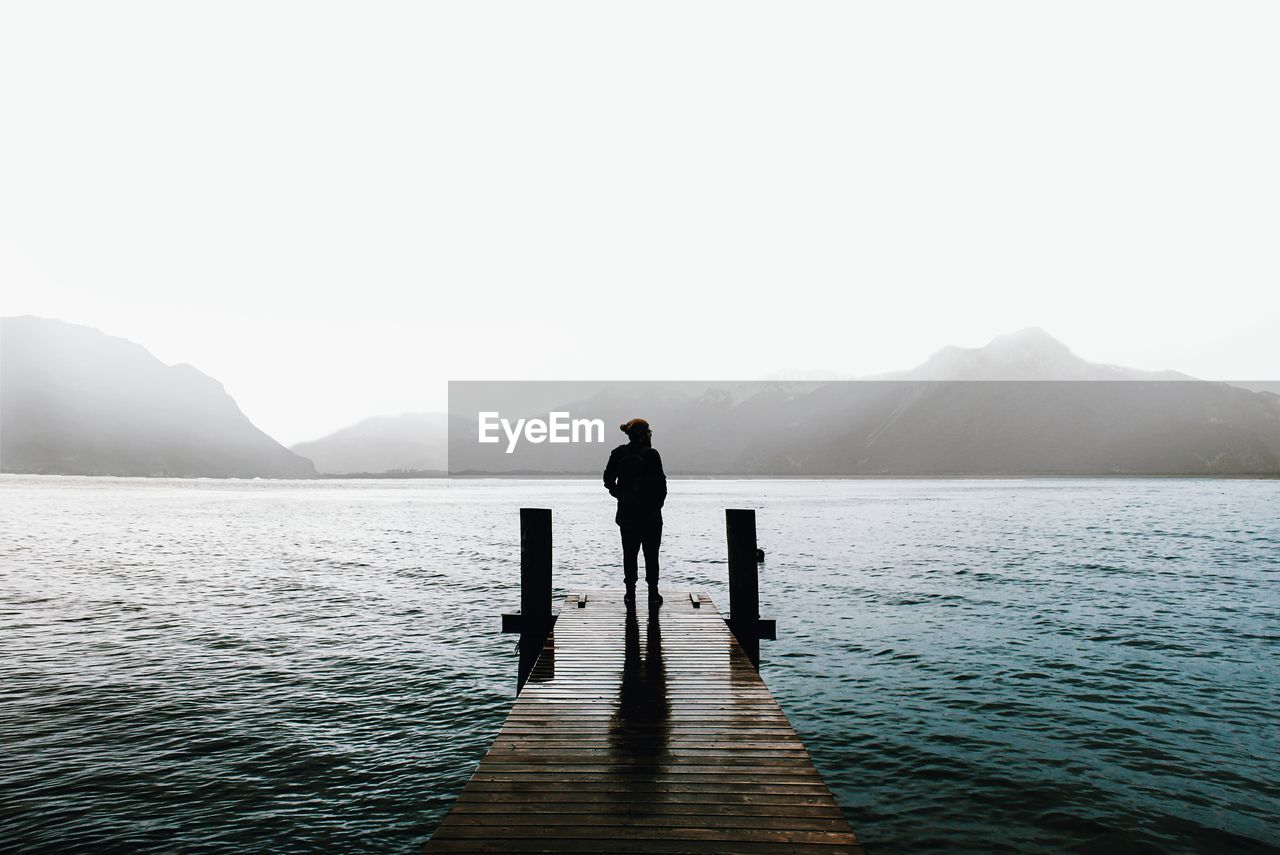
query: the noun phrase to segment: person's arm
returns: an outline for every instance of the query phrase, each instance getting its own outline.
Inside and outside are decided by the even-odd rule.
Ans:
[[[605,469],[603,473],[603,479],[604,485],[611,495],[616,498],[617,476],[617,449],[615,448],[611,453]]]
[[[656,492],[659,508],[663,507],[667,493],[667,483],[660,456],[656,449],[652,449],[652,455],[656,472],[655,476]]]

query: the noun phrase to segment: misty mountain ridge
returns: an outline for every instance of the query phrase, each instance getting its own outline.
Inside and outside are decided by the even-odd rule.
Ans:
[[[852,382],[789,379],[753,382],[543,383],[561,394],[551,399],[537,383],[515,384],[502,415],[545,418],[549,409],[605,417],[610,443],[619,422],[641,414],[652,421],[673,475],[894,476],[936,477],[1065,474],[1171,474],[1275,476],[1280,468],[1280,396],[1196,380],[1174,371],[1152,372],[1087,362],[1038,327],[999,336],[980,348],[944,347],[916,368]],[[242,477],[315,477],[318,471],[334,475],[459,471],[592,473],[599,469],[599,445],[535,446],[518,459],[485,457],[492,448],[447,447],[447,436],[474,437],[474,415],[418,412],[373,417],[288,450],[253,425],[218,381],[188,364],[166,365],[138,344],[80,325],[25,315],[0,321],[0,471],[59,474]]]
[[[862,379],[890,380],[956,381],[1190,381],[1196,378],[1174,371],[1149,371],[1087,361],[1078,356],[1066,345],[1039,327],[1029,327],[1018,331],[994,337],[987,345],[976,348],[966,348],[950,345],[938,350],[922,364],[909,370],[878,375]]]
[[[774,381],[713,384],[620,384],[598,395],[545,401],[546,408],[613,417],[641,415],[651,420],[670,473],[694,476],[865,477],[1219,476],[1280,477],[1280,397],[1223,383],[1199,381],[1175,371],[1153,372],[1088,362],[1038,327],[996,337],[983,348],[944,347],[915,369],[845,382]],[[464,441],[450,443],[450,471],[500,474],[504,472],[591,473],[599,467],[599,447],[528,445],[515,455],[494,454],[495,448]],[[466,421],[460,407],[454,418]],[[677,389],[684,397],[672,404]],[[625,411],[614,403],[626,399]]]
[[[253,425],[220,383],[189,364],[166,365],[138,344],[82,325],[31,316],[0,318],[0,472],[39,474],[193,477],[316,477],[312,462],[295,455]]]
[[[952,475],[1076,473],[1107,474],[1265,473],[1277,467],[1268,442],[1252,443],[1249,434],[1270,431],[1277,406],[1220,384],[1201,383],[1177,371],[1151,371],[1087,362],[1041,328],[1032,327],[996,337],[981,348],[944,347],[916,368],[847,382],[812,377],[724,383],[562,384],[577,393],[531,407],[525,399],[502,410],[521,416],[544,416],[548,410],[609,415],[606,431],[626,418],[643,414],[657,425],[658,439],[678,472],[689,474],[879,474]],[[404,414],[381,423],[400,435],[392,442],[372,431],[351,429],[293,449],[312,456],[323,473],[422,468],[420,453],[396,455],[391,445],[406,442],[418,449],[437,448],[448,423],[442,413],[428,426],[424,414]],[[456,444],[451,470],[592,472],[593,449],[526,449],[520,460],[486,458]],[[1182,406],[1212,414],[1226,407],[1219,427],[1177,427]],[[458,436],[471,437],[475,424],[454,412],[452,425]],[[1192,388],[1146,389],[1149,381],[1191,381]],[[1248,424],[1233,434],[1225,454],[1214,445],[1243,418]],[[1038,388],[1044,381],[1081,383],[1082,389]],[[1123,381],[1109,393],[1087,387],[1096,381]],[[342,445],[345,459],[331,459],[320,449]],[[1093,413],[1087,422],[1078,411]]]
[[[475,412],[484,409],[545,418],[549,409],[602,419],[611,426],[628,416],[642,415],[655,426],[654,444],[663,454],[668,474],[689,477],[916,477],[920,478],[1180,476],[1280,478],[1280,397],[1217,383],[1197,381],[1082,382],[885,380],[864,382],[739,384],[736,397],[693,389],[680,404],[671,404],[672,383],[629,383],[626,409],[603,399],[550,397],[536,414],[504,407],[499,393],[460,390],[452,417],[463,428],[450,438],[450,472],[457,475],[548,474],[598,475],[606,448],[624,437],[609,433],[604,444],[522,443],[509,454],[504,445],[475,442]]]
[[[397,471],[442,473],[448,469],[447,416],[442,413],[411,412],[385,416],[374,416],[315,440],[297,443],[290,447],[292,451],[313,461],[320,473],[340,475]]]

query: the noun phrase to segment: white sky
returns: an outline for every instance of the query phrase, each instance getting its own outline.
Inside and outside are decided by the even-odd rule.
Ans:
[[[0,315],[34,314],[87,324],[141,343],[166,362],[189,362],[221,381],[255,423],[285,443],[316,437],[372,414],[444,408],[447,379],[754,378],[793,368],[861,374],[911,367],[946,343],[975,346],[1002,332],[1039,324],[1088,359],[1223,379],[1280,379],[1280,49],[1280,4],[1203,2],[565,3],[50,3],[9,1],[0,7]]]

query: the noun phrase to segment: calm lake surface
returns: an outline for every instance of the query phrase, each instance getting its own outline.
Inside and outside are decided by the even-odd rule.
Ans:
[[[518,605],[518,507],[554,508],[557,592],[620,585],[620,555],[611,501],[595,481],[256,482],[1,476],[0,486],[0,851],[416,851],[463,786],[513,703],[516,665],[512,637],[500,635],[498,613]],[[874,852],[1280,852],[1280,482],[1163,480],[936,481],[756,481],[672,481],[663,546],[665,587],[705,589],[728,611],[723,508],[758,508],[763,613],[778,620],[779,640],[764,643],[762,672],[860,836]]]

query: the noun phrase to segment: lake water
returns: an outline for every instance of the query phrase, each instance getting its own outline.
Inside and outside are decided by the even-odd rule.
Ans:
[[[620,585],[620,554],[610,501],[598,483],[577,481],[247,482],[9,476],[0,486],[0,851],[415,851],[462,788],[508,711],[516,688],[513,637],[500,635],[498,613],[518,605],[518,507],[554,508],[557,591]],[[764,643],[762,672],[860,836],[874,852],[1280,852],[1280,481],[1050,480],[1044,481],[673,481],[666,514],[664,586],[704,589],[727,611],[723,507],[758,508],[763,613],[778,620],[778,641]]]

